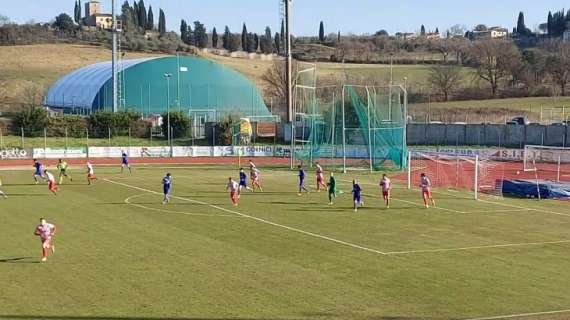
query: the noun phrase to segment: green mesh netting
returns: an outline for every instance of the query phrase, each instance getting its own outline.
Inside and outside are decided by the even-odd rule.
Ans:
[[[402,168],[406,167],[405,118],[404,92],[398,87],[387,88],[354,86],[346,86],[342,88],[304,88],[298,91],[296,96],[297,108],[297,127],[295,149],[295,158],[306,163],[312,163],[319,161],[340,166],[380,170],[386,168]]]

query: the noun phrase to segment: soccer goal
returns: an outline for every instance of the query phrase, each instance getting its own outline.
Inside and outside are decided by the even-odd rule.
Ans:
[[[420,184],[420,176],[423,172],[429,177],[434,188],[445,189],[455,192],[459,191],[471,194],[474,199],[478,199],[481,193],[496,196],[502,196],[502,184],[505,178],[505,163],[490,160],[490,159],[476,155],[459,155],[447,153],[410,151],[408,154],[408,166],[407,177],[408,189],[416,187]]]
[[[550,180],[560,182],[570,182],[570,148],[527,145],[524,150],[523,159],[523,168],[525,172],[535,172],[537,177],[544,180]]]

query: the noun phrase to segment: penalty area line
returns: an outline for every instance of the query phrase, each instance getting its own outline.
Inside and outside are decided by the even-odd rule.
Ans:
[[[374,249],[362,246],[337,239],[292,227],[283,225],[260,218],[241,213],[240,212],[224,208],[219,206],[196,200],[175,196],[171,196],[171,198],[175,198],[180,200],[198,204],[205,205],[218,210],[236,215],[241,217],[246,218],[276,227],[284,229],[298,233],[343,245],[344,246],[369,252],[381,255],[386,255],[384,252]],[[108,179],[104,179],[106,182],[132,189],[154,194],[161,194],[161,193],[147,189],[119,182],[113,181]]]
[[[565,244],[570,243],[570,240],[559,240],[561,241],[537,242],[525,243],[503,244],[498,245],[476,246],[464,247],[456,248],[436,249],[414,250],[409,251],[389,252],[384,253],[387,255],[404,255],[408,254],[429,253],[449,252],[458,251],[470,251],[480,249],[506,248],[511,247],[539,246],[544,245],[548,245]]]
[[[149,207],[144,205],[131,202],[134,198],[139,198],[146,195],[146,194],[141,194],[128,197],[123,201],[128,205],[151,211],[168,213],[173,214],[178,214],[190,216],[200,216],[215,217],[238,218],[244,218],[233,214],[218,214],[196,213],[186,212],[171,210],[161,209]]]
[[[488,317],[474,318],[466,319],[469,320],[490,320],[511,319],[527,317],[534,317],[539,316],[554,315],[559,314],[570,313],[570,309],[565,309],[567,310],[560,310],[543,312],[529,313],[516,314],[508,315],[494,316]]]

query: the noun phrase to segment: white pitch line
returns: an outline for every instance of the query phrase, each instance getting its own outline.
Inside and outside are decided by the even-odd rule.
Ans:
[[[354,248],[381,255],[385,255],[385,253],[378,250],[373,249],[351,243],[336,239],[326,236],[306,231],[296,228],[283,225],[263,219],[248,215],[204,202],[187,198],[179,197],[175,196],[171,196],[171,198],[175,198],[181,200],[208,206],[212,208],[253,220],[270,225],[306,235],[317,238],[329,241],[346,246]],[[161,194],[158,192],[114,181],[108,179],[104,179],[104,181],[114,184],[133,189],[154,194]]]
[[[137,195],[126,198],[124,202],[129,205],[140,208],[152,211],[178,214],[194,216],[201,216],[218,217],[222,217],[241,218],[243,218],[235,215],[216,214],[194,213],[193,213],[170,210],[154,208],[130,202],[132,199],[140,197],[146,195],[144,194],[140,195]]]
[[[492,210],[492,213],[503,213],[518,212],[531,211],[535,211],[532,209],[509,209],[505,210]],[[478,214],[483,213],[480,211],[476,211],[474,212],[466,212],[464,213],[474,214]],[[481,210],[483,211],[483,209]]]
[[[503,248],[510,247],[537,246],[544,245],[550,245],[563,244],[570,243],[570,240],[563,240],[559,241],[540,242],[526,243],[520,243],[510,244],[494,245],[480,246],[462,247],[458,248],[436,249],[414,250],[406,251],[390,252],[386,252],[385,255],[401,255],[421,253],[433,253],[444,252],[463,251],[467,251],[481,249]]]
[[[568,310],[559,310],[555,311],[539,312],[533,313],[515,314],[509,315],[495,316],[478,318],[466,319],[469,320],[492,320],[509,319],[525,317],[541,316],[548,315],[553,315],[557,314],[570,313],[570,309],[566,309]]]

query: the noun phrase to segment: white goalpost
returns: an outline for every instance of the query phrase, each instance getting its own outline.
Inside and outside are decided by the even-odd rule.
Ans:
[[[570,148],[566,147],[553,147],[530,145],[524,147],[523,162],[523,168],[524,172],[536,172],[537,178],[552,180],[559,182],[564,181],[570,181]]]

